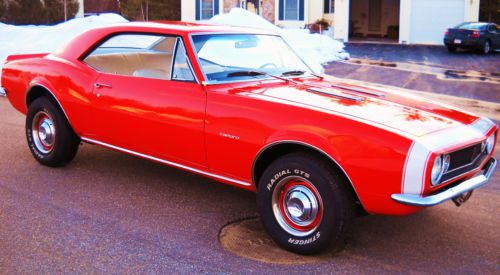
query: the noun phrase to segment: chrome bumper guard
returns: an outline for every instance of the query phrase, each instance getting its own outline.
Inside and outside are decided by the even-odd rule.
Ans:
[[[424,197],[419,195],[409,194],[394,194],[390,197],[395,201],[404,204],[414,206],[431,206],[436,205],[450,199],[477,188],[487,183],[495,170],[498,163],[496,159],[492,158],[486,163],[484,170],[483,168],[484,173],[480,175],[474,177],[459,184],[458,185],[445,190],[439,193]]]

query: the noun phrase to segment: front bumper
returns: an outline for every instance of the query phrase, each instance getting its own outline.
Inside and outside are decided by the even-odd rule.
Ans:
[[[450,188],[438,193],[428,196],[423,197],[423,196],[411,194],[394,194],[390,197],[395,201],[404,204],[414,206],[419,206],[423,207],[436,205],[450,199],[477,188],[487,183],[495,170],[498,163],[496,159],[492,158],[486,163],[484,170],[483,168],[484,173],[476,176],[461,183],[456,186]]]

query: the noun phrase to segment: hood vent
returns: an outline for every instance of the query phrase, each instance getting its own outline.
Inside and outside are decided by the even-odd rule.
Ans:
[[[331,84],[331,87],[338,88],[346,90],[349,90],[365,94],[380,97],[385,97],[385,95],[381,93],[379,93],[362,88],[357,88],[343,85],[335,84]]]
[[[340,98],[354,101],[358,102],[363,101],[363,98],[358,96],[347,94],[330,90],[323,89],[317,88],[308,88],[307,91],[309,91],[322,94],[334,96]]]

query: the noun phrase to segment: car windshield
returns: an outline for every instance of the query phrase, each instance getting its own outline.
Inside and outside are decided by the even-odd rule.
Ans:
[[[467,23],[463,23],[456,26],[455,28],[460,29],[478,30],[481,30],[485,28],[486,24],[487,23],[473,22],[465,22]]]
[[[201,67],[208,81],[232,81],[267,78],[271,75],[288,76],[301,76],[310,75],[311,71],[307,65],[294,53],[281,37],[272,35],[246,34],[211,34],[209,35],[193,35],[193,40],[195,49],[200,62]]]

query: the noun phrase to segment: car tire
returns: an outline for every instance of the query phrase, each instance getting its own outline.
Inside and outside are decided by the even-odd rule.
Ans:
[[[63,166],[70,162],[76,155],[80,141],[79,137],[75,133],[63,113],[51,98],[41,97],[34,100],[29,106],[26,119],[26,132],[27,140],[31,153],[38,162],[44,165],[52,167],[58,167]]]
[[[327,162],[308,154],[302,153],[291,153],[274,161],[264,172],[259,182],[257,193],[257,203],[264,227],[268,233],[277,244],[287,250],[301,254],[310,254],[319,252],[329,247],[336,251],[340,251],[345,245],[345,234],[354,215],[354,202],[353,195],[347,187],[344,177],[340,175],[340,171]]]
[[[456,52],[457,48],[456,46],[447,45],[447,47],[446,45],[448,51],[452,53]]]
[[[480,53],[485,55],[490,53],[491,49],[491,42],[488,40],[486,40],[483,44],[480,50]]]

